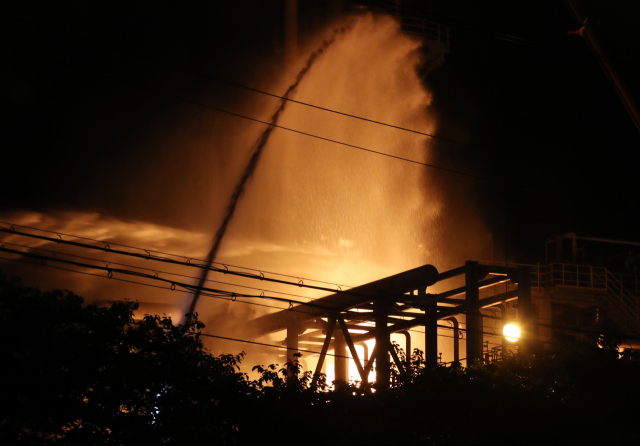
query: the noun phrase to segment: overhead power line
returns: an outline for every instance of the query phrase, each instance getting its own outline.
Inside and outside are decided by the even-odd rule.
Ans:
[[[172,291],[179,287],[191,291],[202,290],[204,294],[214,297],[227,297],[234,301],[238,297],[263,299],[283,302],[289,304],[291,309],[294,302],[301,306],[317,308],[335,312],[340,310],[336,308],[329,307],[311,302],[302,302],[273,296],[248,294],[216,289],[202,286],[196,286],[182,282],[161,277],[157,274],[153,275],[131,270],[110,267],[108,262],[105,262],[107,266],[100,266],[53,257],[44,256],[27,252],[20,251],[8,248],[0,244],[0,251],[35,259],[43,263],[50,262],[67,264],[89,269],[99,270],[107,273],[107,278],[112,278],[114,273],[130,276],[134,276],[164,283],[170,284]],[[346,314],[350,313],[347,309]]]
[[[142,252],[160,254],[183,259],[187,259],[193,261],[206,262],[206,260],[193,257],[188,257],[181,255],[127,245],[117,243],[107,240],[99,240],[81,236],[54,231],[2,221],[0,221],[0,224],[4,224],[10,227],[18,227],[47,233],[55,235],[60,239],[64,236],[70,237],[76,239],[90,241],[104,245],[105,243],[111,246],[118,246],[137,250]],[[322,283],[343,288],[350,288],[352,286],[302,277],[284,274],[271,271],[263,270],[241,266],[218,262],[211,262],[224,268],[231,267],[256,272],[259,274],[271,274],[283,277],[286,277],[318,283]]]
[[[139,83],[127,81],[110,75],[102,74],[103,77],[114,81],[144,89],[202,107],[233,116],[270,126],[323,141],[382,156],[450,173],[489,182],[500,182],[489,178],[436,165],[392,154],[371,149],[361,146],[344,142],[295,129],[248,116],[206,104],[202,102],[179,95],[171,93]]]
[[[606,332],[584,329],[579,327],[553,324],[537,324],[539,325],[554,328],[565,329],[571,331],[583,332],[602,335],[613,336],[626,339],[640,339],[640,336],[630,335],[631,334]],[[107,276],[69,269],[55,266],[48,264],[36,264],[15,259],[0,257],[5,260],[9,261],[25,263],[34,266],[41,266],[86,275],[107,279]],[[286,347],[271,344],[257,343],[257,342],[233,338],[228,338],[201,333],[205,336],[247,343],[282,348]],[[146,283],[114,277],[108,280],[114,280],[139,285],[168,290],[168,288]],[[251,305],[279,310],[279,312],[285,308],[271,306],[252,302],[237,300],[238,303]],[[501,337],[499,333],[482,331],[481,333],[488,336]],[[229,301],[233,299],[203,293],[203,295]],[[438,328],[453,330],[454,328],[446,325],[436,324]],[[320,354],[320,352],[298,349],[304,352]],[[413,329],[408,329],[408,331],[425,334],[424,332]],[[458,327],[457,331],[464,332],[468,331],[468,329]],[[561,343],[550,341],[542,341],[548,343],[562,345]],[[308,313],[294,308],[291,311],[303,313]],[[438,337],[444,337],[451,338],[452,336],[437,334]],[[373,327],[362,325],[361,330]],[[353,359],[353,357],[337,355],[339,357]],[[0,251],[7,251],[6,249],[2,249],[0,244]],[[185,292],[194,293],[190,289]],[[363,313],[358,313],[361,317]]]
[[[33,263],[22,260],[9,258],[0,256],[0,258],[9,261],[21,263],[24,263],[31,266],[36,266],[55,269],[104,279],[111,280],[144,286],[166,290],[170,290],[170,288],[160,286],[142,282],[115,277],[109,278],[103,275],[70,269],[52,265],[47,263]],[[240,304],[244,304],[266,308],[273,309],[280,311],[285,310],[285,308],[252,302],[246,301],[239,300],[234,301]],[[202,293],[206,296],[228,301],[232,302],[232,299],[230,298]],[[317,313],[310,313],[294,308],[289,311],[317,316]],[[374,328],[370,326],[362,325],[359,329],[364,330]],[[442,325],[438,325],[439,328],[452,329],[452,327]],[[450,338],[451,336],[441,334],[437,334],[437,336]],[[495,333],[483,332],[484,334],[495,336]],[[188,290],[185,292],[193,294],[195,291]],[[363,313],[356,313],[362,317]],[[459,330],[464,331],[464,329],[460,329]],[[416,330],[408,330],[412,331]]]
[[[151,260],[176,265],[206,269],[214,272],[282,284],[295,286],[334,293],[341,293],[354,294],[347,290],[342,290],[341,287],[331,288],[306,284],[301,279],[298,283],[285,280],[271,278],[266,276],[262,273],[256,274],[230,270],[224,263],[219,267],[205,265],[191,262],[192,258],[181,256],[175,256],[187,260],[183,261],[153,255],[151,251],[140,248],[130,248],[146,252],[145,254],[129,252],[122,250],[112,248],[110,243],[102,241],[95,241],[103,246],[96,246],[83,243],[65,240],[60,237],[56,238],[27,233],[10,228],[0,227],[0,232],[18,235],[47,241],[62,244],[133,257],[141,259]]]
[[[444,167],[376,150],[326,137],[284,126],[275,124],[239,113],[213,106],[197,100],[139,83],[126,80],[100,72],[84,69],[86,71],[91,72],[106,79],[137,88],[147,90],[168,97],[221,113],[280,129],[297,134],[361,151],[433,169],[457,175],[484,181],[496,183],[501,183],[501,181],[470,173]],[[39,57],[41,56],[27,51],[23,51],[29,54]]]
[[[131,51],[125,48],[118,48],[117,51],[134,57],[148,60],[158,64],[178,70],[184,73],[201,77],[205,79],[275,98],[307,107],[379,125],[447,142],[489,154],[494,155],[491,151],[478,147],[468,143],[405,127],[368,118],[307,102],[286,97],[254,87],[252,87],[233,81],[197,71],[192,70],[168,61],[149,56],[149,55]],[[52,31],[68,40],[76,41],[78,37],[61,30],[54,30],[46,25],[30,21],[24,20],[24,22]]]
[[[150,268],[146,268],[138,266],[115,262],[105,262],[104,260],[57,251],[24,245],[6,242],[4,242],[0,245],[9,245],[34,250],[46,252],[51,254],[56,258],[60,255],[103,263],[137,269],[154,273],[161,274],[197,280],[199,279],[198,277],[181,274],[173,272]],[[262,292],[267,292],[305,299],[310,300],[315,300],[315,298],[278,291],[261,288],[252,287],[245,285],[207,279],[206,282],[216,283],[231,286],[250,289]]]

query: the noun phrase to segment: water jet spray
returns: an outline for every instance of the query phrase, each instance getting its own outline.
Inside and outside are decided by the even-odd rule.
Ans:
[[[311,53],[305,65],[296,76],[295,80],[288,88],[282,97],[279,107],[272,116],[269,125],[264,131],[258,139],[256,147],[239,181],[236,186],[228,204],[224,220],[215,234],[213,244],[207,258],[207,265],[210,268],[216,256],[222,240],[229,224],[233,218],[238,203],[245,191],[247,182],[253,175],[262,154],[263,150],[269,139],[289,99],[317,59],[335,40],[338,35],[344,33],[350,28],[351,24],[345,27],[336,29],[330,39],[324,41],[320,47]],[[201,293],[200,289],[203,287],[207,278],[208,270],[203,268],[198,284],[198,289],[195,294],[189,307],[188,313],[193,313]]]

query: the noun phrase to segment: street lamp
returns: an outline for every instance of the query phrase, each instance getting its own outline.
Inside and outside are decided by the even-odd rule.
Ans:
[[[518,340],[520,336],[520,331],[519,327],[514,324],[508,324],[504,326],[503,331],[503,336],[504,334],[506,340],[513,343],[518,341]]]

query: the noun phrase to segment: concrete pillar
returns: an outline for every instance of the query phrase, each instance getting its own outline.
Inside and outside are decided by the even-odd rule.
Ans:
[[[375,327],[376,343],[376,355],[375,359],[376,363],[376,386],[379,391],[388,390],[390,383],[390,366],[388,350],[390,342],[390,337],[387,324],[388,308],[387,303],[379,300],[374,302]]]
[[[479,310],[479,269],[478,262],[474,261],[467,261],[465,265],[466,267],[465,275],[466,297],[466,318],[467,340],[466,344],[467,348],[467,365],[471,365],[478,359],[482,359],[483,349],[483,318]]]

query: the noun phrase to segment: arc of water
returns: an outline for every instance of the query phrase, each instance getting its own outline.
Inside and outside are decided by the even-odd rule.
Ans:
[[[295,80],[288,88],[282,98],[278,108],[272,116],[269,125],[264,131],[258,139],[256,147],[241,177],[236,186],[228,204],[224,220],[216,232],[212,246],[207,258],[208,269],[203,269],[194,295],[190,305],[188,313],[193,313],[201,294],[201,290],[207,277],[209,269],[215,259],[222,240],[229,224],[233,218],[238,203],[245,191],[248,180],[252,177],[258,164],[264,148],[268,141],[290,97],[295,91],[302,80],[320,55],[324,53],[329,46],[333,43],[339,34],[343,34],[349,29],[351,25],[347,27],[336,29],[329,40],[325,40],[321,46],[310,54],[305,65],[296,76]]]

